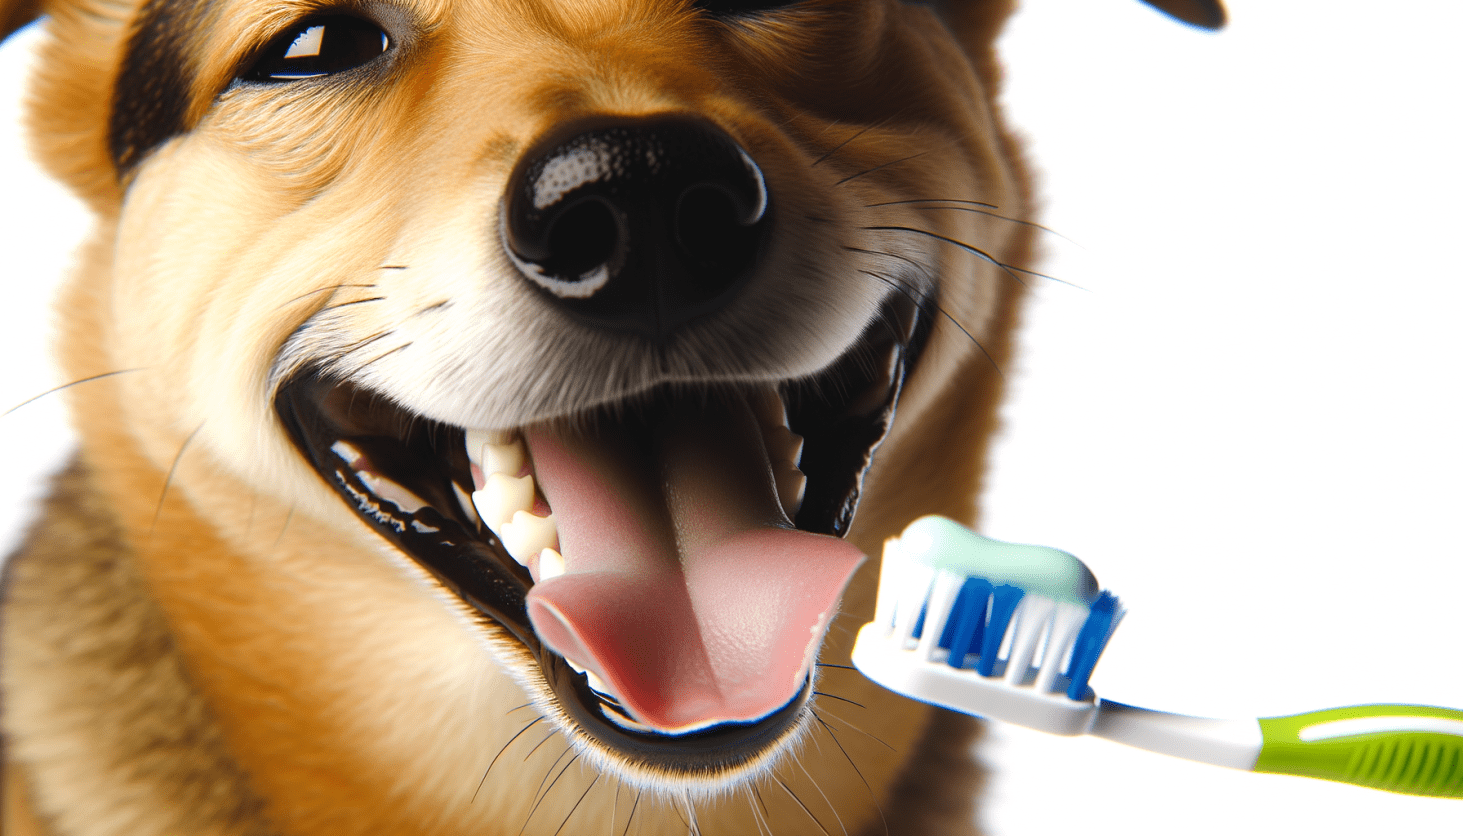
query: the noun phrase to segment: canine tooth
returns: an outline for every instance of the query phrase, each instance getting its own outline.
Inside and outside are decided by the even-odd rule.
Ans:
[[[795,469],[780,469],[776,475],[776,486],[779,499],[789,520],[794,519],[803,502],[807,482],[807,478],[802,472]]]
[[[788,420],[786,407],[781,397],[774,388],[764,387],[753,393],[749,400],[754,412],[764,426],[769,427],[781,426],[788,427]]]
[[[494,430],[490,431],[473,429],[466,432],[466,447],[470,460],[480,468],[485,476],[494,473],[504,473],[510,476],[517,476],[523,468],[526,458],[526,452],[522,441],[515,432]]]
[[[545,548],[540,552],[538,565],[539,577],[540,582],[565,574],[566,569],[564,558],[554,548]]]
[[[483,488],[472,493],[472,502],[484,524],[496,531],[513,519],[516,512],[530,511],[533,507],[535,486],[532,474],[516,478],[500,472],[487,474]]]
[[[502,529],[497,532],[504,546],[511,556],[521,564],[528,566],[528,560],[545,549],[549,549],[557,544],[557,532],[554,516],[538,517],[521,510],[513,514],[512,520],[502,525]]]
[[[526,459],[526,452],[521,441],[516,441],[509,444],[490,444],[484,446],[482,467],[485,474],[500,473],[516,477],[523,469]]]

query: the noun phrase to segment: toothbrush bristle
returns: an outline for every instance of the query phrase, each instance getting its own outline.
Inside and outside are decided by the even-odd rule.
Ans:
[[[880,621],[905,650],[921,652],[926,662],[967,670],[988,678],[1003,677],[1012,685],[1031,685],[1045,693],[1064,693],[1069,700],[1090,700],[1089,677],[1123,613],[1117,597],[1103,590],[1088,604],[1055,600],[1011,584],[937,566],[923,565],[902,555],[897,539],[886,550],[881,579]]]
[[[1086,698],[1088,680],[1101,654],[1116,628],[1123,613],[1119,600],[1108,591],[1104,590],[1090,608],[1088,617],[1072,648],[1071,661],[1067,674],[1070,680],[1067,695],[1070,699],[1077,700]]]

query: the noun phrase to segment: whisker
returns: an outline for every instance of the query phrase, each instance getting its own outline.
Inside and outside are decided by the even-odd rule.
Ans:
[[[154,533],[162,511],[165,499],[173,480],[182,457],[187,449],[205,425],[201,422],[198,427],[188,436],[180,447],[170,467],[165,479],[148,534],[149,541]]]
[[[519,832],[519,836],[522,836],[533,816],[556,784],[566,771],[570,767],[579,759],[579,755],[575,754],[554,777],[553,781],[548,783],[547,788],[543,790],[542,795],[538,796],[537,800],[531,809],[522,827]],[[550,774],[564,754],[562,754],[549,768]],[[572,746],[565,749],[566,755],[572,748]],[[548,778],[547,772],[544,779]]]
[[[928,198],[924,199],[912,199],[889,201],[871,204],[866,204],[866,208],[876,208],[889,206],[934,203],[953,203],[986,208],[994,210],[1000,207],[996,204],[968,199],[959,199]]]
[[[538,805],[542,803],[543,799],[547,794],[545,787],[546,783],[550,790],[554,784],[548,783],[549,776],[553,774],[553,770],[573,749],[572,745],[568,745],[565,749],[550,766],[546,772],[538,788],[535,792],[534,797],[537,801],[533,809],[536,810]],[[565,764],[565,768],[573,763],[578,757],[577,753],[569,762]],[[532,817],[532,809],[529,816]]]
[[[699,819],[693,802],[688,793],[683,793],[681,797],[681,801],[685,806],[686,815],[684,819],[686,822],[690,836],[701,836],[701,832],[699,826]]]
[[[893,752],[897,751],[894,747],[878,737],[864,730],[858,726],[833,712],[825,710],[823,713],[828,717],[838,721],[847,726],[854,731],[859,733],[878,743]]]
[[[923,235],[952,245],[962,250],[972,254],[1000,268],[1019,284],[1026,288],[1026,284],[1004,264],[982,249],[958,240],[927,230],[912,227],[893,225],[875,225],[862,228],[869,231],[882,231],[905,232]]]
[[[779,776],[773,775],[772,777],[818,826],[821,831],[827,836],[831,836],[831,834],[827,829],[804,803]]]
[[[760,792],[756,785],[749,785],[750,793],[747,799],[753,818],[757,825],[759,835],[775,836],[771,831],[765,815],[765,805],[760,796]],[[763,805],[760,811],[758,804]]]
[[[539,741],[525,756],[523,760],[526,763],[539,748],[557,733],[551,729],[548,735]]]
[[[413,345],[413,342],[407,342],[380,355],[356,367],[354,372],[358,373],[373,364],[408,348]]]
[[[876,208],[900,205],[913,205],[920,209],[933,210],[963,211],[987,216],[1046,232],[1076,245],[1082,246],[1067,236],[1049,227],[1039,223],[1009,216],[992,210],[999,208],[997,205],[979,201],[955,199],[911,199],[868,204],[864,208]],[[937,204],[962,204],[960,205],[935,205]]]
[[[381,270],[403,270],[410,269],[405,265],[385,264],[378,267]]]
[[[555,832],[553,836],[559,836],[577,809],[593,788],[601,776],[601,773],[596,773],[590,784],[572,807],[559,827]]]
[[[473,803],[484,785],[486,778],[499,759],[516,740],[536,724],[544,718],[540,716],[535,718],[526,725],[511,737],[494,757],[485,771],[477,786],[470,803]]]
[[[851,181],[879,171],[894,165],[912,160],[924,156],[927,152],[921,152],[899,159],[894,160],[875,166],[837,181],[834,185],[835,187],[843,185]]]
[[[451,303],[451,299],[444,299],[444,300],[416,311],[412,316],[417,316],[450,307]]]
[[[623,788],[623,782],[616,778],[616,785],[614,791],[611,816],[609,820],[609,830],[610,836],[614,836],[615,828],[615,822],[618,812],[618,803],[621,792]]]
[[[817,782],[799,759],[793,760],[808,779],[810,783],[823,799],[825,803],[833,814],[838,825],[844,836],[848,836],[848,832],[839,815],[836,808]]]
[[[620,836],[625,836],[629,833],[630,827],[642,796],[643,790],[637,789],[635,799],[632,805],[626,824],[625,829]]]
[[[814,663],[819,667],[833,668],[845,670],[850,670],[857,671],[856,667],[849,665],[842,665],[830,663]]]
[[[889,836],[888,823],[877,795],[872,789],[866,778],[856,764],[829,725],[816,711],[812,711],[812,716],[825,731],[848,762],[868,791],[884,826],[885,836]]]
[[[1009,264],[1003,265],[1006,269],[1065,285],[1085,292],[1091,292],[1090,289],[1067,280],[1047,274]]]
[[[286,519],[279,532],[274,542],[270,549],[277,547],[282,540],[292,521],[295,512],[295,508],[292,504],[286,516]]]
[[[146,370],[145,367],[139,367],[112,371],[99,374],[69,382],[52,388],[25,400],[0,413],[0,417],[4,417],[27,405],[47,396],[75,386],[119,375]]]
[[[913,233],[926,236],[952,245],[976,256],[999,268],[1024,288],[1028,286],[1015,273],[1022,273],[1084,290],[1081,286],[1063,279],[1001,262],[984,250],[964,242],[927,230],[911,227],[894,225],[882,226],[865,226],[863,229],[871,231],[892,231]]]
[[[853,705],[862,709],[866,709],[866,706],[850,699],[829,693],[814,690],[812,693],[816,695],[841,701]]]
[[[344,349],[339,356],[343,359],[346,356],[360,350],[381,340],[391,336],[395,333],[394,329],[378,333],[371,337],[358,341]]]
[[[933,303],[935,310],[949,321],[965,335],[980,351],[985,357],[999,376],[1004,380],[1005,376],[999,364],[980,341],[952,315],[937,303]],[[928,295],[920,294],[920,298],[916,299],[914,295],[915,291],[908,288],[903,284],[889,277],[861,269],[859,272],[886,283],[909,298],[922,309],[929,300]]]
[[[814,168],[831,158],[849,144],[875,127],[883,122],[868,125],[857,131],[852,135],[835,146],[812,163],[808,168]]]
[[[350,306],[378,301],[382,301],[387,298],[383,296],[379,296],[349,301],[333,305],[329,305],[321,308],[317,313],[322,313],[339,309]]]
[[[319,288],[307,292],[295,297],[280,305],[276,310],[318,294],[320,293],[331,292],[345,288],[359,288],[372,289],[377,286],[373,283],[368,284],[350,283],[342,283]]]

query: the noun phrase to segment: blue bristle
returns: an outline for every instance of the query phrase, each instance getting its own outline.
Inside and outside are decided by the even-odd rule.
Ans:
[[[921,638],[928,610],[928,602],[926,601],[921,604],[921,610],[917,618],[912,634],[913,638],[917,640]]]
[[[950,651],[947,663],[952,667],[959,668],[964,666],[966,656],[980,643],[986,616],[987,604],[992,592],[992,586],[989,581],[972,577],[965,580],[957,594],[940,641],[940,646]]]
[[[1085,700],[1087,696],[1088,680],[1102,652],[1115,629],[1120,610],[1117,598],[1107,591],[1103,591],[1093,603],[1088,618],[1074,643],[1071,661],[1067,672],[1070,682],[1067,692],[1068,699]]]
[[[975,669],[982,676],[992,676],[998,653],[1015,608],[1024,595],[1024,591],[1019,587],[1003,584],[994,587],[990,613],[981,643],[980,658]]]

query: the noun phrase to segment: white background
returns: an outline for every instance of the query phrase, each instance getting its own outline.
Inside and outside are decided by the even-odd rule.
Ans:
[[[1463,128],[1459,116],[1463,5],[1445,0],[1231,0],[1231,28],[1214,36],[1171,23],[1133,0],[1029,0],[1002,44],[1011,70],[1006,100],[1038,171],[1044,222],[1066,237],[1046,236],[1043,270],[1082,287],[1036,281],[1019,360],[1005,370],[1014,390],[985,499],[985,532],[1006,539],[1058,545],[1081,556],[1131,609],[1092,681],[1101,695],[1142,705],[1209,716],[1272,715],[1360,702],[1409,701],[1463,707],[1460,631],[1463,593],[1463,406],[1457,369],[1463,358],[1463,273],[1455,254],[1463,221]],[[1463,804],[1189,764],[1095,740],[1067,740],[1001,727],[982,756],[995,770],[983,819],[996,834],[1463,833]],[[0,147],[1,411],[47,388],[46,301],[83,224],[65,197],[19,165],[13,108],[24,39],[0,51]],[[57,398],[47,398],[0,419],[7,476],[0,488],[0,537],[13,538],[46,471],[65,444]]]

